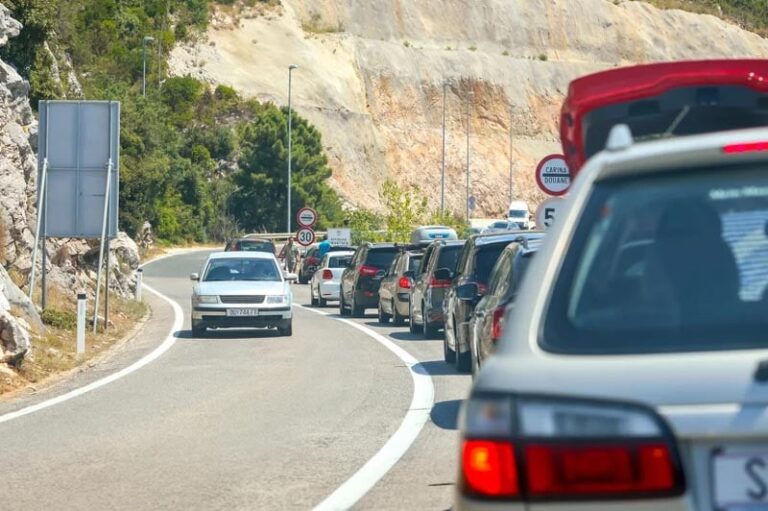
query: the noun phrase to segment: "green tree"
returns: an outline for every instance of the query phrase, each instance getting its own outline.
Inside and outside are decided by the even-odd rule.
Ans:
[[[407,243],[410,239],[411,234],[416,227],[424,223],[428,210],[426,197],[420,196],[415,191],[406,191],[393,182],[388,180],[383,183],[380,194],[387,212],[384,217],[384,222],[386,229],[386,237],[387,241],[402,243]]]

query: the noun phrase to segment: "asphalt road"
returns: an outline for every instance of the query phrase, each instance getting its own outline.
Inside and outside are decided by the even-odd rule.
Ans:
[[[49,398],[95,380],[137,360],[162,343],[175,318],[170,305],[152,297],[153,315],[145,334],[104,363],[42,394],[0,405],[0,480],[3,490],[2,509],[311,509],[331,494],[380,450],[398,429],[411,403],[414,382],[404,362],[365,332],[335,319],[335,315],[323,316],[296,306],[293,338],[282,338],[265,331],[221,331],[199,340],[189,334],[189,273],[199,270],[207,254],[193,253],[165,259],[147,266],[144,281],[183,307],[185,329],[176,333],[177,341],[166,353],[141,369],[91,392],[13,420],[2,422],[3,414]],[[374,316],[356,321],[393,341],[420,361],[414,370],[431,376],[436,399],[428,421],[413,444],[388,473],[355,505],[356,509],[447,509],[451,504],[457,453],[456,418],[460,401],[467,395],[470,379],[442,363],[442,341],[421,341],[404,330],[378,326]],[[308,286],[294,286],[295,303],[309,305]]]

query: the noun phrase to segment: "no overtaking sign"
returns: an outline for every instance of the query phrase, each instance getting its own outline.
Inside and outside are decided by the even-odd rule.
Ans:
[[[314,226],[316,224],[318,217],[317,212],[313,209],[308,207],[304,207],[298,211],[297,216],[297,221],[300,226],[309,228]]]
[[[536,178],[538,186],[544,193],[554,196],[560,196],[565,194],[569,189],[571,182],[571,172],[563,155],[550,155],[543,159],[539,164],[536,170]]]

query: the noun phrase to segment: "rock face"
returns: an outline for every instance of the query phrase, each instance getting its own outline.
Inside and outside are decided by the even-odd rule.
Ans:
[[[39,316],[33,305],[15,284],[11,280],[4,268],[0,265],[0,363],[16,363],[21,360],[30,348],[30,324],[20,316],[25,316],[39,328],[43,328]],[[18,316],[13,313],[13,306],[18,310],[15,311]]]
[[[282,0],[282,7],[266,14],[247,15],[234,22],[219,14],[208,33],[208,40],[175,49],[170,62],[173,72],[235,87],[246,95],[285,104],[287,100],[287,65],[298,64],[293,81],[294,106],[321,129],[334,171],[333,184],[352,204],[376,205],[378,184],[386,178],[424,190],[438,190],[440,177],[443,82],[448,81],[447,195],[454,210],[464,210],[466,166],[466,93],[473,92],[470,127],[470,165],[472,188],[481,214],[499,214],[507,204],[511,146],[515,194],[529,200],[540,198],[533,182],[535,163],[547,154],[560,151],[556,129],[558,112],[569,82],[580,75],[619,65],[663,60],[720,57],[768,56],[767,40],[714,17],[659,10],[643,2],[595,0],[461,0],[420,1],[392,0]],[[436,206],[437,192],[430,197]]]

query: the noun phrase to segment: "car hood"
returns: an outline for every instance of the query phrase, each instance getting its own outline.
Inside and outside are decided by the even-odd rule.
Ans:
[[[289,294],[289,289],[286,283],[282,282],[237,281],[224,281],[222,282],[201,282],[197,284],[196,289],[197,294],[202,295],[237,295],[241,296],[264,295],[274,295]]]

